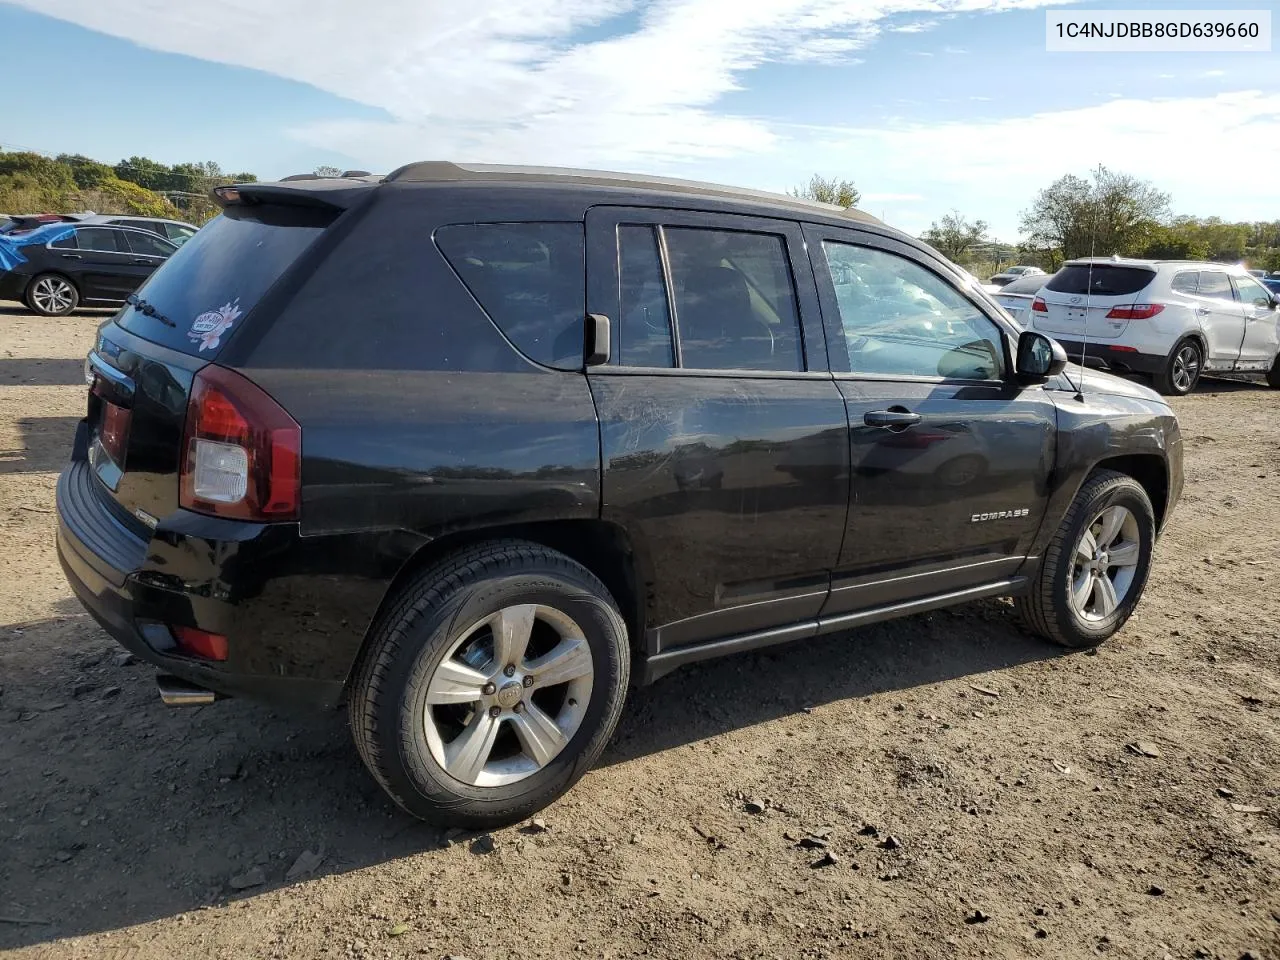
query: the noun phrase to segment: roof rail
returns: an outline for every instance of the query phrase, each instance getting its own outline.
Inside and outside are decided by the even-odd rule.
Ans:
[[[828,214],[844,215],[872,223],[880,223],[877,219],[858,210],[782,194],[697,181],[608,171],[559,167],[458,163],[443,161],[423,161],[405,165],[386,175],[382,182],[443,182],[532,180],[615,187],[626,186],[696,195],[756,200],[821,211]]]

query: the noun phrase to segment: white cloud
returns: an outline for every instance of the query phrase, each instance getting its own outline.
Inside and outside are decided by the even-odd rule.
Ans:
[[[771,124],[759,118],[727,116],[713,109],[720,97],[740,89],[748,72],[767,62],[839,62],[873,42],[881,29],[910,16],[929,20],[956,14],[1044,7],[1054,0],[651,0],[379,0],[375,9],[341,0],[201,0],[197,3],[149,0],[16,0],[17,4],[146,46],[277,74],[387,111],[387,121],[337,120],[300,126],[294,133],[300,140],[347,154],[363,164],[383,168],[420,157],[621,166],[732,155],[769,149],[777,139]],[[584,41],[578,39],[586,29],[599,38],[621,14],[632,14],[622,35]]]
[[[915,193],[867,193],[862,196],[861,203],[881,203],[894,202],[903,203],[921,201],[925,199],[923,195]]]
[[[1029,206],[1037,191],[1066,173],[1085,174],[1099,163],[1150,180],[1171,194],[1175,211],[1253,220],[1280,205],[1280,186],[1263,177],[1204,177],[1204,170],[1231,170],[1239,167],[1239,144],[1246,141],[1257,156],[1280,156],[1280,93],[1243,91],[1196,98],[1106,101],[1092,106],[997,120],[966,119],[940,123],[891,123],[875,127],[806,126],[779,131],[779,141],[769,156],[740,168],[739,178],[768,190],[790,185],[771,172],[816,169],[843,171],[865,190],[872,187],[885,199],[887,220],[914,233],[927,228],[930,220],[953,207],[992,223],[995,236],[1015,238],[1019,211]],[[929,203],[894,206],[889,195],[914,194],[926,187]],[[1185,131],[1198,133],[1190,142]]]
[[[1200,76],[1207,78],[1219,78],[1226,75],[1226,71],[1221,69],[1205,70]]]
[[[889,28],[891,32],[908,34],[922,33],[935,27],[942,21],[935,19],[914,21]]]

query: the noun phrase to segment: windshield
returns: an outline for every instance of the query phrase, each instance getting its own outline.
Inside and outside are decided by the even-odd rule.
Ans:
[[[224,343],[268,290],[324,230],[335,214],[307,208],[257,206],[232,207],[193,235],[161,266],[130,300],[117,321],[125,330],[172,349],[214,359]]]

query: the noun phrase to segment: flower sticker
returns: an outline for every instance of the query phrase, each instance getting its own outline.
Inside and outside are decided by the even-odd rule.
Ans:
[[[221,337],[241,314],[238,298],[233,302],[229,302],[218,309],[202,313],[195,318],[188,333],[188,339],[199,343],[198,351],[202,352],[207,349],[214,349],[219,346]]]

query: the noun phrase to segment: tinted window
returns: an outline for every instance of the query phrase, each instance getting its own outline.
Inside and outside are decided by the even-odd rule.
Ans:
[[[62,249],[77,249],[77,242],[74,230],[66,236],[54,241],[49,245],[53,248]]]
[[[1272,302],[1270,293],[1257,281],[1249,277],[1237,276],[1235,280],[1239,296],[1244,303],[1259,306],[1269,306]]]
[[[1171,283],[1171,289],[1175,292],[1186,295],[1196,295],[1198,286],[1198,273],[1194,271],[1186,271],[1176,274]]]
[[[1202,271],[1199,275],[1199,296],[1227,300],[1234,300],[1235,296],[1227,273],[1214,271]]]
[[[78,238],[78,247],[82,250],[104,252],[128,252],[128,247],[123,241],[120,231],[104,228],[81,228],[76,231]]]
[[[168,238],[177,245],[180,245],[197,233],[196,229],[178,224],[163,224],[163,230]]]
[[[137,231],[139,232],[126,232],[124,235],[133,252],[144,255],[160,257],[168,257],[173,253],[175,248],[163,239],[153,234]]]
[[[803,367],[796,300],[784,239],[777,235],[680,227],[664,227],[680,346],[681,367],[697,369],[740,369],[800,371]]]
[[[1044,285],[1047,290],[1074,295],[1119,296],[1137,293],[1149,284],[1155,275],[1153,271],[1145,268],[1096,264],[1089,265],[1066,265]]]
[[[915,262],[888,252],[826,240],[823,245],[831,275],[852,372],[861,373],[987,380],[1001,378],[1004,363],[1003,339],[999,328],[950,284]]]
[[[674,356],[669,308],[655,227],[622,224],[618,229],[619,257],[619,300],[618,363],[626,366],[674,367]]]
[[[213,359],[244,317],[296,259],[311,245],[332,219],[333,213],[310,208],[264,206],[230,207],[172,255],[138,291],[138,295],[174,325],[127,307],[118,321],[128,331],[171,348]]]
[[[1003,286],[999,292],[1003,294],[1033,294],[1039,291],[1049,279],[1048,275],[1040,274],[1029,276],[1021,277]]]
[[[499,223],[444,226],[435,231],[436,244],[480,305],[522,353],[537,362],[564,370],[582,367],[585,306],[584,228],[578,223]]]

